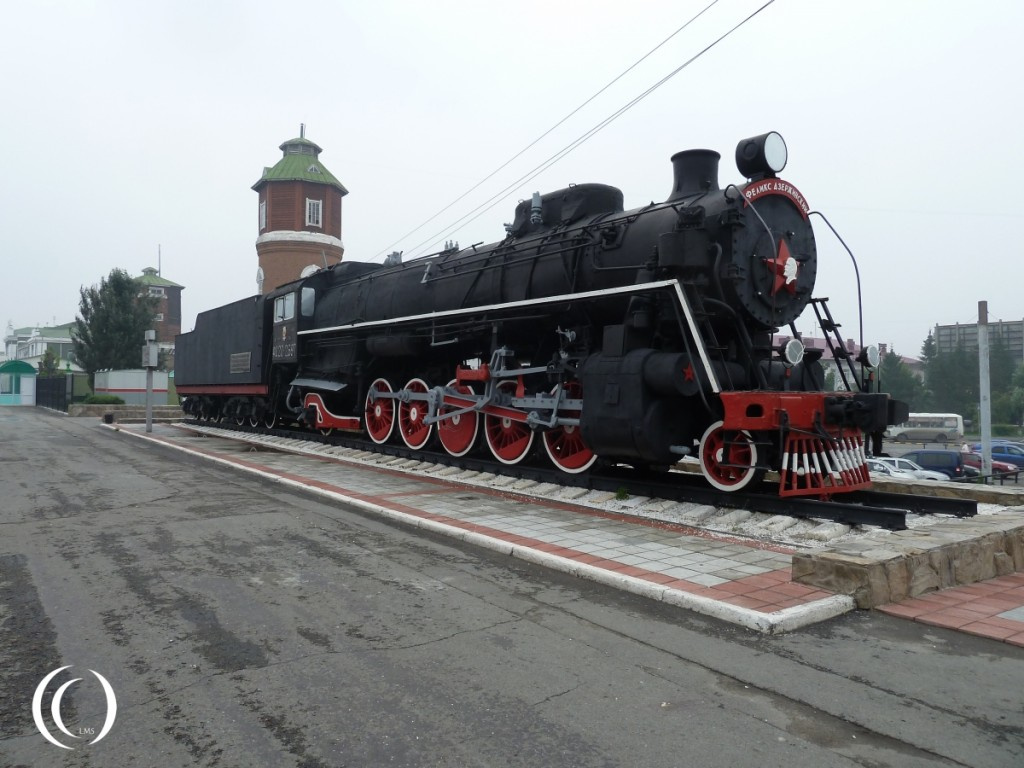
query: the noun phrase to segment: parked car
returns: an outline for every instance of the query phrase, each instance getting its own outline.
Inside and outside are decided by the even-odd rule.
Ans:
[[[912,451],[904,454],[903,458],[910,460],[925,469],[941,472],[951,479],[961,479],[965,477],[965,467],[962,452],[950,450],[929,450]]]
[[[991,449],[993,459],[1013,464],[1018,468],[1024,467],[1024,446],[1018,443],[1008,442],[1000,442],[992,441]],[[981,443],[974,443],[971,447],[972,452],[979,453],[983,450]]]
[[[1012,463],[995,459],[995,449],[993,447],[992,474],[996,476],[1003,475],[1012,475],[1017,476],[1021,470],[1021,467]],[[982,460],[982,454],[975,452],[963,453],[964,462],[966,467],[972,467],[978,470],[980,475]]]
[[[904,470],[896,468],[876,458],[868,458],[866,462],[870,474],[890,478],[910,480],[916,480],[915,476]],[[942,479],[946,479],[944,475]]]
[[[898,470],[901,470],[918,479],[922,479],[944,481],[949,479],[945,473],[933,470],[925,469],[913,461],[904,457],[875,457],[875,460],[883,463]]]

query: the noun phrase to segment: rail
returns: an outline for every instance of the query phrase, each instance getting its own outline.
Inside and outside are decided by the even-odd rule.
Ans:
[[[892,530],[907,529],[906,514],[941,514],[965,517],[977,514],[977,501],[866,491],[844,494],[841,498],[825,501],[814,499],[785,497],[763,493],[724,493],[708,486],[700,475],[639,469],[617,465],[598,467],[588,473],[568,474],[553,467],[523,463],[509,466],[487,457],[455,457],[443,451],[413,450],[403,445],[390,444],[378,445],[366,440],[335,434],[329,437],[306,430],[277,428],[270,431],[226,423],[210,425],[187,420],[186,425],[200,428],[207,426],[243,433],[268,434],[304,442],[315,442],[448,466],[564,486],[579,487],[608,492],[624,491],[633,496],[645,496],[672,501],[705,504],[728,508],[740,508],[755,512],[828,520],[851,525],[870,525]]]

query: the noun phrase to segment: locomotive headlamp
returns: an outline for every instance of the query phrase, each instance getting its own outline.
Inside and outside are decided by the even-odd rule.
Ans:
[[[879,367],[881,360],[879,347],[876,345],[869,345],[863,348],[857,358],[857,361],[867,368],[873,370]]]
[[[783,359],[786,365],[791,367],[799,363],[803,359],[805,348],[802,342],[797,339],[790,339],[784,346],[782,352]]]
[[[780,134],[774,131],[740,141],[736,150],[736,162],[738,169],[743,176],[750,179],[762,178],[766,176],[775,176],[785,168],[788,158],[788,153],[786,145]]]

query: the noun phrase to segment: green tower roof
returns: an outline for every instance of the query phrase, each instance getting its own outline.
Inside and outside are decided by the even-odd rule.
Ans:
[[[159,276],[157,268],[148,267],[143,269],[143,275],[135,279],[147,286],[156,286],[182,288],[184,287],[174,282]]]
[[[342,197],[349,192],[338,180],[319,160],[321,149],[317,144],[305,138],[303,125],[299,137],[287,141],[280,145],[284,156],[272,167],[265,167],[261,178],[251,188],[258,191],[261,186],[270,181],[304,181],[329,185],[340,190]]]

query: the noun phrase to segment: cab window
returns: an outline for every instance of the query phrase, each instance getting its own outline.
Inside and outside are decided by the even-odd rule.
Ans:
[[[290,293],[276,298],[274,304],[274,321],[275,323],[293,319],[295,316],[295,293]]]
[[[315,289],[311,287],[303,287],[301,291],[300,312],[303,317],[312,317],[314,312],[315,302]]]

